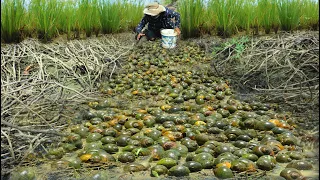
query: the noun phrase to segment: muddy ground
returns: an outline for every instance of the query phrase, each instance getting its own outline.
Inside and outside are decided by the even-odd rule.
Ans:
[[[60,72],[43,72],[40,66],[47,61],[59,59],[70,60],[65,62],[55,61],[55,65],[59,67],[61,72],[73,69],[75,64],[82,68],[83,63],[74,59],[90,58],[98,63],[103,64],[106,60],[106,56],[114,53],[118,55],[112,58],[121,57],[118,61],[124,63],[127,56],[124,52],[139,47],[143,41],[137,43],[134,39],[134,34],[126,33],[114,35],[114,39],[103,37],[94,37],[82,40],[74,40],[74,44],[67,41],[62,37],[56,39],[51,43],[44,45],[33,40],[27,40],[21,46],[9,45],[2,45],[2,61],[10,60],[18,63],[22,75],[9,78],[12,74],[8,67],[12,68],[14,63],[2,64],[2,71],[6,73],[6,78],[2,78],[2,84],[8,87],[17,82],[21,83],[11,88],[23,87],[20,94],[24,94],[15,104],[18,110],[11,108],[0,119],[10,123],[9,125],[2,124],[3,130],[8,137],[2,134],[2,141],[1,160],[6,164],[1,166],[7,173],[1,172],[3,176],[20,166],[37,166],[39,179],[87,179],[84,175],[88,176],[99,170],[108,169],[108,178],[113,179],[157,179],[150,177],[150,171],[145,171],[133,174],[127,173],[121,173],[123,169],[110,165],[92,166],[88,164],[87,169],[83,168],[76,170],[69,168],[56,169],[43,157],[32,158],[35,151],[43,151],[42,147],[58,138],[46,133],[22,131],[22,134],[11,125],[39,130],[47,130],[49,125],[42,122],[40,117],[52,120],[49,124],[54,125],[58,133],[74,122],[69,120],[76,115],[88,101],[103,96],[97,89],[96,85],[98,81],[94,82],[84,74],[81,74],[81,68],[78,73],[61,76]],[[274,82],[265,80],[266,76],[260,69],[247,68],[247,72],[252,70],[251,76],[245,72],[245,66],[240,68],[242,58],[249,61],[261,50],[266,49],[260,54],[275,53],[274,57],[280,56],[281,52],[290,54],[292,60],[296,57],[306,57],[310,59],[315,59],[319,46],[313,45],[314,41],[319,39],[318,32],[298,32],[292,34],[284,33],[251,37],[247,36],[250,40],[243,42],[239,36],[227,39],[206,36],[201,38],[182,40],[178,40],[177,45],[189,42],[194,43],[203,49],[207,54],[212,55],[211,67],[216,76],[221,76],[228,80],[236,98],[242,101],[250,102],[254,100],[269,103],[277,103],[280,110],[289,111],[293,116],[301,118],[299,126],[316,133],[314,138],[318,137],[319,114],[318,91],[318,77],[312,69],[308,75],[305,69],[300,69],[293,65],[292,70],[301,70],[307,76],[304,80],[310,82],[308,85],[299,83],[301,88],[308,87],[308,92],[302,89],[293,91],[283,89],[284,87],[279,85]],[[35,104],[44,103],[38,100],[46,93],[61,94],[52,107],[42,110],[45,115],[47,111],[55,112],[48,117],[41,113],[34,115],[32,107],[25,112],[20,111],[22,104],[31,101]],[[93,66],[90,73],[96,71],[93,76],[106,80],[111,72],[115,73],[122,70],[118,64],[114,63],[101,68]],[[214,179],[212,170],[203,170],[198,173],[193,173],[184,179]],[[285,44],[292,48],[292,42],[304,47],[304,52],[300,49],[294,49],[290,53],[280,49],[275,52],[272,44]],[[260,178],[264,179],[277,179],[280,167],[268,173],[262,172],[257,173],[252,179]],[[35,86],[41,81],[43,88],[57,88],[66,89],[66,94],[62,91],[31,91],[27,85]],[[315,168],[313,172],[303,171],[304,175],[315,180],[319,175],[314,173],[319,169]],[[260,42],[261,46],[270,43],[267,47],[256,46],[256,51],[249,46],[251,41]],[[7,93],[1,96],[10,104],[10,90],[2,88],[2,91]],[[31,60],[35,68],[30,70],[27,75],[23,74],[29,64]],[[49,82],[42,82],[51,78],[60,84],[54,84],[57,86],[48,86]],[[13,55],[18,56],[13,60],[8,56],[12,50],[17,51]],[[309,61],[312,67],[319,68],[319,62]],[[300,80],[299,78],[291,84],[287,83],[287,88],[296,88],[293,84]],[[73,47],[75,51],[71,53],[66,51],[66,46]],[[18,147],[9,143],[8,138],[13,142],[19,141]],[[81,77],[81,83],[74,82],[75,77]],[[262,54],[256,61],[262,61],[266,59]],[[241,174],[238,178],[247,178],[247,174]],[[17,148],[14,159],[9,158]],[[162,179],[182,179],[178,178],[166,177]],[[160,42],[156,40],[155,45],[160,47]],[[309,52],[313,47],[317,52]],[[41,61],[36,57],[44,57]],[[28,52],[36,55],[23,54]],[[287,92],[280,98],[283,91]],[[104,51],[105,53],[99,55],[100,51]],[[29,79],[29,84],[23,84]],[[296,78],[293,72],[292,79]],[[56,97],[49,96],[44,99]],[[33,95],[38,97],[31,99]],[[30,115],[33,121],[30,123]],[[283,42],[285,39],[289,43]]]

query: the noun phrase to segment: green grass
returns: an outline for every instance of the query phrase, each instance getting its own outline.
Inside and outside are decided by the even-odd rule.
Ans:
[[[279,18],[277,6],[277,0],[259,0],[258,2],[258,6],[257,8],[259,16],[258,21],[260,22],[261,26],[265,31],[266,34],[269,34],[271,31],[271,29],[274,29],[276,33],[280,23],[279,21]]]
[[[99,18],[100,20],[99,13],[98,0],[79,0],[78,3],[78,7],[79,7],[77,11],[77,20],[76,20],[81,31],[84,31],[87,37],[90,37],[92,34],[92,32],[95,32],[97,36],[98,32],[99,34],[100,27]]]
[[[204,23],[204,9],[205,11],[204,5],[202,0],[180,0],[178,6],[178,11],[180,14],[181,26],[182,36],[183,38],[196,37],[200,36],[200,28],[202,28]]]
[[[208,11],[212,11],[216,14],[212,17],[216,19],[216,28],[218,35],[222,36],[223,37],[229,37],[233,34],[235,33],[237,25],[236,23],[236,19],[240,14],[239,15],[241,5],[241,1],[237,0],[210,0],[208,4]]]
[[[63,33],[67,34],[67,40],[72,39],[72,32],[75,28],[76,14],[76,10],[72,1],[64,1],[66,2],[62,2],[62,11],[60,15],[59,16],[59,24],[58,31],[59,29],[59,34],[63,34]]]
[[[278,0],[277,6],[279,15],[280,25],[282,30],[287,31],[291,31],[297,28],[298,24],[299,25],[301,13],[302,13],[301,8],[302,5],[301,0]]]
[[[100,0],[99,5],[99,13],[100,17],[101,29],[103,34],[107,34],[117,32],[120,30],[121,18],[121,14],[122,12],[120,8],[118,7],[121,7],[121,4],[118,0],[116,3],[112,3],[108,0]]]
[[[207,7],[204,12],[204,17],[203,15],[204,20],[203,27],[203,33],[213,34],[215,33],[214,29],[215,30],[216,19],[212,17],[216,16],[215,15],[213,11],[209,11]]]
[[[248,35],[250,33],[252,26],[257,15],[255,11],[256,11],[256,8],[252,8],[255,7],[254,2],[256,0],[249,0],[247,1],[238,1],[239,6],[240,6],[239,10],[235,16],[235,20],[237,25],[237,30],[241,31],[245,30]]]
[[[49,0],[51,1],[43,0],[32,0],[31,2],[29,11],[32,15],[32,21],[37,32],[38,38],[46,42],[50,41],[54,37],[58,34],[58,30],[57,28],[59,20],[59,18],[58,18],[62,11],[61,3],[58,2],[58,0]]]
[[[144,5],[142,0],[134,0],[130,1],[126,0],[122,5],[123,5],[123,7],[122,11],[127,13],[122,13],[122,18],[123,16],[121,27],[122,30],[127,31],[135,31],[135,27],[138,25],[141,20],[143,16],[143,13]]]
[[[319,1],[309,0],[305,0],[302,2],[302,6],[301,9],[302,13],[300,19],[300,23],[301,29],[308,29],[315,30],[319,30]]]
[[[2,40],[6,43],[18,42],[21,41],[22,37],[21,31],[25,26],[25,19],[24,19],[26,11],[24,8],[24,5],[25,1],[23,0],[6,0],[3,2],[1,2],[1,36]]]
[[[108,34],[134,30],[143,16],[144,0],[121,0],[117,1],[103,0],[30,0],[28,6],[25,6],[26,0],[3,0],[1,3],[1,38],[4,43],[19,42],[27,35],[32,37],[36,36],[40,39],[46,42],[59,35],[66,34],[68,39],[79,38],[84,34],[89,38],[93,33],[97,36],[99,33]],[[208,2],[201,0],[179,0],[177,10],[181,16],[181,22],[182,38],[198,37],[202,34],[208,33],[224,37],[228,37],[240,31],[246,31],[249,35],[253,30],[256,34],[263,30],[267,33],[271,33],[272,29],[276,32],[279,30],[290,31],[298,29],[305,29],[318,30],[319,20],[319,1],[309,0],[208,0]],[[171,3],[170,0],[159,1],[165,4]]]

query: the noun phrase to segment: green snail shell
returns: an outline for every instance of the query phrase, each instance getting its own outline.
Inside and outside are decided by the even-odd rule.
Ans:
[[[224,166],[222,166],[218,168],[215,168],[213,171],[216,177],[220,179],[224,179],[233,178],[234,176],[231,169],[228,168]]]
[[[256,163],[259,168],[259,169],[266,170],[268,171],[273,169],[276,165],[276,161],[272,156],[268,155],[264,155],[262,156],[258,159]]]
[[[287,168],[283,169],[280,173],[280,176],[285,178],[287,180],[293,180],[300,179],[298,180],[302,179],[300,180],[304,179],[304,178],[300,171],[294,168]]]
[[[278,153],[276,156],[276,161],[280,163],[287,163],[292,161],[292,160],[288,154],[282,153]]]
[[[164,158],[160,159],[157,163],[157,165],[163,165],[168,168],[170,168],[176,165],[177,165],[178,161],[177,163],[177,160],[170,158]]]
[[[189,176],[190,170],[189,171],[188,167],[181,165],[177,165],[175,166],[174,166],[169,169],[169,173],[167,173],[171,176],[181,177],[182,176]]]
[[[194,161],[189,161],[183,164],[183,165],[189,168],[190,172],[194,172],[201,171],[203,167],[202,167],[201,163]]]
[[[119,154],[118,159],[120,162],[125,163],[130,162],[134,162],[135,160],[135,155],[131,152],[123,152]]]
[[[137,172],[146,170],[146,167],[145,167],[141,164],[133,162],[134,163],[131,163],[126,165],[125,164],[123,168],[124,172]]]
[[[151,175],[153,176],[164,175],[168,173],[168,170],[166,166],[162,165],[155,165],[155,166],[151,168]]]
[[[312,164],[309,162],[302,160],[295,160],[291,162],[285,167],[288,168],[294,168],[300,170],[309,170],[313,168]]]

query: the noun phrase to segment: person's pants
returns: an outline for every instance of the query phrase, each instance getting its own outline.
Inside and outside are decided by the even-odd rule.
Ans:
[[[147,29],[142,32],[145,34],[145,35],[148,41],[149,40],[154,40],[158,38],[161,38],[161,35],[160,30],[149,30]],[[138,33],[135,37],[136,40],[137,38]]]

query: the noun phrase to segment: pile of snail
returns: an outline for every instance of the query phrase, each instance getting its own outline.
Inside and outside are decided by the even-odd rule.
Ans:
[[[124,172],[150,171],[149,176],[186,176],[204,169],[212,169],[215,176],[222,179],[235,177],[235,173],[263,171],[272,171],[278,164],[287,163],[286,168],[278,175],[286,179],[304,178],[300,170],[310,170],[315,167],[307,160],[316,156],[303,150],[299,137],[295,131],[296,125],[295,120],[285,113],[278,113],[276,105],[257,102],[242,102],[234,98],[233,92],[228,81],[214,75],[209,65],[211,59],[203,50],[194,44],[188,43],[173,50],[160,48],[158,43],[147,43],[132,51],[127,63],[123,68],[123,72],[112,77],[109,81],[101,83],[100,91],[109,97],[97,102],[88,102],[88,110],[81,113],[81,121],[68,129],[69,134],[57,146],[50,149],[46,155],[48,159],[59,160],[74,168],[80,168],[83,163],[103,163],[118,162]],[[143,100],[149,101],[145,106],[128,106],[132,102],[138,103]],[[122,104],[112,100],[122,97]],[[149,163],[140,163],[141,161],[147,159]],[[204,68],[195,68],[200,64]]]

